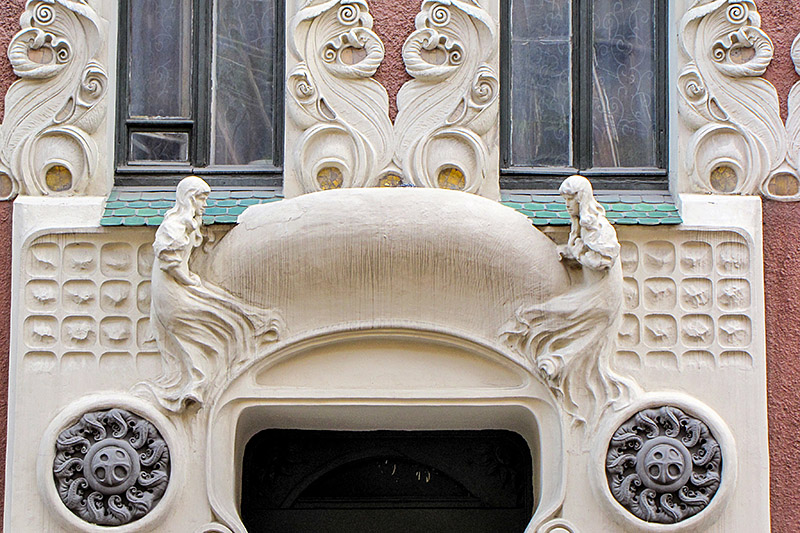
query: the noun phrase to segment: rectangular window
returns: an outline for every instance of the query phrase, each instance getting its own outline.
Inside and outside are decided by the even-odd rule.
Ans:
[[[665,0],[574,0],[570,2],[553,2],[549,0],[509,0],[504,6],[502,35],[504,82],[501,110],[502,188],[553,188],[566,176],[578,172],[590,178],[598,189],[663,189],[667,188],[666,153],[667,98],[666,45],[667,6]]]
[[[282,147],[283,3],[275,0],[123,0],[120,4],[120,72],[119,123],[117,143],[117,183],[121,185],[171,185],[189,173],[201,175],[213,185],[279,185]]]

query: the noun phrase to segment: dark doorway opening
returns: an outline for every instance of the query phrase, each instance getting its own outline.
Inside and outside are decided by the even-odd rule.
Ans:
[[[522,533],[530,520],[534,506],[531,452],[525,440],[514,432],[497,430],[477,431],[389,431],[355,432],[269,429],[256,434],[246,446],[242,466],[242,520],[250,533]]]

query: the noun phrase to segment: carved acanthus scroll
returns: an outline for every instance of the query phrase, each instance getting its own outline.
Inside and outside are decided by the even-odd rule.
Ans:
[[[372,19],[365,0],[310,0],[296,15],[291,24],[292,53],[298,62],[287,77],[287,111],[291,121],[300,133],[289,156],[294,176],[302,193],[344,187],[361,187],[375,185],[378,177],[391,162],[392,125],[388,115],[388,97],[385,88],[372,78],[384,57],[384,46],[372,29]]]
[[[181,181],[176,191],[176,205],[167,213],[155,236],[151,297],[151,322],[163,362],[163,375],[155,381],[140,383],[137,388],[151,391],[163,408],[177,413],[192,405],[204,406],[231,379],[257,355],[261,347],[277,341],[283,330],[282,320],[274,311],[257,308],[209,282],[203,280],[190,270],[190,259],[193,251],[204,243],[202,217],[210,188],[198,177],[188,177]]]
[[[6,118],[0,129],[0,198],[10,198],[18,194],[43,195],[62,195],[81,194],[97,171],[99,160],[98,148],[92,137],[105,117],[108,77],[100,55],[104,43],[105,23],[86,0],[30,0],[21,19],[22,30],[16,34],[9,47],[8,54],[15,73],[22,79],[13,84],[6,94]]]
[[[426,0],[416,19],[416,30],[407,40],[402,51],[408,73],[414,78],[403,86],[398,95],[398,115],[396,123],[395,163],[403,169],[407,178],[417,186],[451,188],[499,198],[496,161],[499,80],[490,62],[496,52],[496,24],[488,12],[475,0]]]
[[[620,409],[629,402],[634,385],[611,370],[609,360],[620,323],[623,294],[619,247],[615,231],[606,218],[604,210],[594,198],[589,181],[579,175],[566,179],[559,190],[567,203],[572,222],[568,243],[560,248],[561,260],[572,264],[572,284],[566,292],[542,303],[520,305],[514,318],[500,335],[507,345],[528,359],[548,385],[575,426],[592,426],[608,408]]]

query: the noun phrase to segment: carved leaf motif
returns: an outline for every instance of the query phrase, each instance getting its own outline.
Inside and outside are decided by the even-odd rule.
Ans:
[[[9,58],[16,74],[22,79],[15,82],[6,94],[6,118],[0,130],[0,175],[5,175],[3,198],[10,198],[19,193],[37,195],[82,194],[97,169],[99,153],[92,136],[102,123],[106,110],[105,99],[108,83],[105,67],[97,60],[103,43],[102,27],[105,23],[85,0],[53,0],[45,2],[29,2],[21,20],[22,29],[14,38],[9,47]],[[46,174],[54,165],[66,179],[47,181]]]

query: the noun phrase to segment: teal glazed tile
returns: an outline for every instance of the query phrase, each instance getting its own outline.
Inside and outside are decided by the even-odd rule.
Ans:
[[[209,195],[209,199],[226,199],[230,197],[230,192],[228,191],[212,190],[212,191]]]
[[[678,217],[671,217],[669,218],[661,219],[661,223],[664,224],[671,224],[669,225],[681,224],[683,223],[682,219]]]
[[[538,211],[546,209],[544,208],[546,207],[542,204],[538,203],[527,203],[522,207],[526,210],[533,211]]]
[[[571,217],[569,213],[565,211],[559,211],[557,214],[558,218],[563,219],[570,219]]]
[[[661,203],[655,206],[656,210],[661,211],[672,211],[676,212],[677,210],[676,205],[672,204]]]
[[[145,224],[145,219],[142,217],[135,216],[126,217],[123,221],[123,225],[128,226],[141,226]]]
[[[131,208],[126,207],[126,208],[115,209],[114,211],[114,215],[122,217],[133,216],[135,215],[135,210]]]
[[[173,207],[175,202],[171,201],[160,200],[158,201],[153,202],[149,205],[153,208],[159,208],[157,209],[169,208]]]
[[[142,193],[141,198],[142,200],[151,201],[156,200],[160,200],[162,197],[163,192],[144,192],[146,193]]]
[[[149,202],[145,201],[131,201],[133,202],[128,202],[127,206],[133,208],[142,208],[149,207]]]
[[[203,217],[203,224],[206,225],[213,224],[214,222],[214,218],[215,217],[206,215],[204,216]]]
[[[236,223],[238,217],[234,216],[226,215],[222,215],[224,216],[217,216],[216,218],[216,222],[225,224],[226,223]]]
[[[237,199],[243,199],[252,198],[253,196],[253,192],[251,191],[232,191],[230,195],[230,198]]]
[[[504,205],[513,209],[520,210],[523,206],[523,204],[514,202],[506,201],[507,202],[502,202],[503,204]]]
[[[276,197],[276,192],[274,191],[266,191],[260,190],[262,191],[253,191],[252,195],[254,198],[258,198],[263,199],[272,198]]]
[[[123,224],[123,218],[117,217],[102,217],[100,223],[101,226],[118,226]]]
[[[630,211],[633,209],[631,205],[622,203],[611,204],[611,210],[619,212],[623,212]]]
[[[258,199],[254,198],[246,198],[248,199],[243,199],[238,202],[240,206],[245,206],[245,207],[258,204],[260,203]]]
[[[635,219],[620,219],[615,221],[616,224],[625,225],[637,225],[639,220]]]
[[[236,207],[232,207],[228,209],[228,214],[231,215],[238,215],[245,211],[246,207],[247,206],[238,206]]]
[[[146,225],[149,226],[159,226],[163,221],[163,217],[159,216],[155,217],[151,217],[146,219]]]
[[[228,213],[228,212],[227,208],[219,207],[209,207],[205,209],[205,214],[211,216],[224,215]]]
[[[222,207],[233,207],[237,205],[236,201],[232,199],[227,199],[223,200],[217,200],[216,205]]]
[[[132,201],[139,200],[141,196],[141,192],[134,192],[126,191],[124,192],[119,192],[118,199],[125,201]]]
[[[107,201],[106,205],[105,206],[106,209],[112,209],[123,208],[127,205],[125,202],[117,201]]]
[[[118,198],[119,191],[115,189],[112,189],[107,200],[108,202],[117,200]]]
[[[645,212],[654,211],[655,209],[653,205],[640,203],[633,206],[633,210],[636,211],[641,212]]]
[[[159,214],[158,210],[150,208],[140,208],[142,209],[137,209],[137,215],[145,218],[155,216]]]

